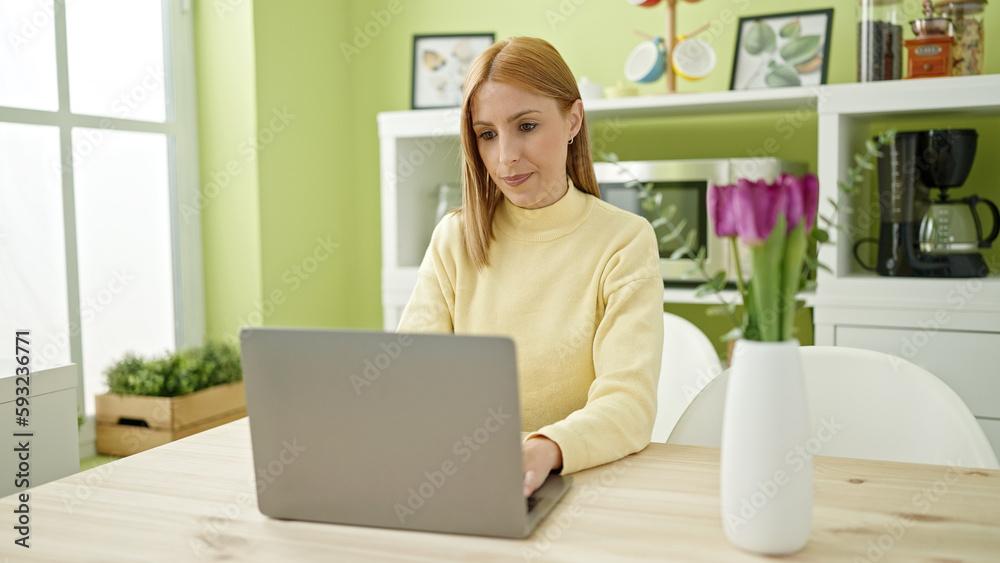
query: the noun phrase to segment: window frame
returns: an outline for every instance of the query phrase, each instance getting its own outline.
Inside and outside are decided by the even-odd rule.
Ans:
[[[50,111],[0,106],[0,122],[58,127],[60,134],[60,156],[69,330],[70,361],[77,365],[77,409],[84,414],[85,394],[82,353],[81,309],[79,287],[72,135],[74,127],[165,134],[167,143],[174,306],[174,338],[178,349],[203,343],[205,331],[205,312],[200,214],[191,220],[183,220],[180,213],[180,202],[196,202],[200,188],[198,156],[193,13],[190,0],[161,0],[164,44],[164,84],[166,109],[164,123],[71,113],[69,101],[69,78],[65,5],[62,0],[52,0],[58,96],[58,110]],[[87,444],[81,438],[81,454],[93,449],[93,443]]]

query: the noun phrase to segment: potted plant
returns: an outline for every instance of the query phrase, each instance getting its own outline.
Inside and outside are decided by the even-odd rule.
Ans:
[[[145,359],[130,352],[105,371],[109,392],[95,397],[97,451],[102,454],[125,456],[176,440],[245,416],[246,410],[239,351],[231,344],[209,342],[204,345]]]

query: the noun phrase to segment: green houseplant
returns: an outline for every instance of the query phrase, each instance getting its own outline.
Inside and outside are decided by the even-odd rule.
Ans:
[[[144,359],[128,351],[124,357],[106,370],[105,374],[110,393],[122,395],[135,395],[169,397],[180,396],[218,385],[242,381],[239,350],[231,344],[211,341],[202,346],[193,347],[177,352],[169,352],[159,357]]]
[[[246,411],[239,350],[231,344],[210,341],[203,345],[144,359],[129,351],[105,371],[109,392],[95,397],[98,453],[113,455],[127,455],[169,442],[244,416]]]

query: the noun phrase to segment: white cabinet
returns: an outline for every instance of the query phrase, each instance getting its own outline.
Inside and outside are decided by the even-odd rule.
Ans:
[[[79,456],[76,389],[77,383],[76,365],[71,364],[35,372],[30,375],[28,402],[29,413],[28,426],[22,427],[16,423],[16,388],[24,385],[16,381],[14,361],[0,359],[0,442],[0,497],[26,490],[16,486],[15,475],[23,472],[22,462],[27,462],[27,481],[32,487],[79,472]],[[32,435],[16,437],[15,433]]]

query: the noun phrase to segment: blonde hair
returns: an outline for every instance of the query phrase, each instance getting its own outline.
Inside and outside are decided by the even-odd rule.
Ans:
[[[494,237],[492,226],[494,214],[505,197],[490,176],[479,154],[476,136],[472,126],[471,105],[473,98],[483,84],[490,81],[512,85],[534,94],[553,98],[565,114],[580,96],[574,76],[556,49],[545,40],[528,37],[514,37],[495,43],[477,57],[469,68],[465,83],[460,123],[463,169],[463,200],[462,215],[465,244],[470,260],[480,269],[488,267],[490,243]],[[580,191],[599,197],[600,193],[595,175],[585,116],[578,133],[567,149],[566,172]]]

